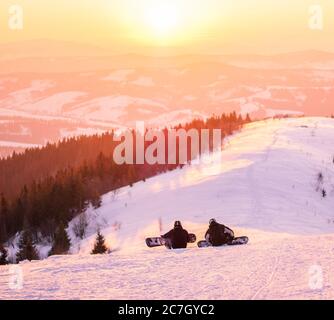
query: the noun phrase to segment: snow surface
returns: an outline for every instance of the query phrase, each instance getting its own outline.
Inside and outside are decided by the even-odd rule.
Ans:
[[[72,230],[74,220],[68,228],[72,238],[72,255],[51,257],[42,261],[21,263],[19,267],[23,276],[23,288],[16,288],[10,285],[17,267],[10,266],[0,267],[0,299],[238,299],[334,299],[334,247],[334,163],[334,120],[323,118],[300,118],[296,119],[269,120],[250,124],[245,129],[226,140],[224,150],[182,169],[155,177],[104,196],[102,208],[87,211],[89,225],[86,238],[81,241],[76,240]],[[144,239],[149,236],[156,236],[168,230],[176,219],[181,220],[188,231],[196,233],[199,241],[206,231],[208,220],[213,217],[234,229],[237,235],[249,235],[250,243],[244,246],[198,249],[194,243],[187,249],[169,251],[162,247],[151,249],[145,246]],[[99,226],[113,252],[109,255],[95,256],[90,255],[96,230]],[[318,176],[321,171],[324,180],[319,182]],[[327,196],[322,198],[322,189],[326,190]]]
[[[126,81],[128,76],[135,72],[135,70],[130,70],[132,69],[127,70],[126,69],[122,70],[117,70],[112,73],[106,77],[105,76],[102,80],[108,81],[121,82],[122,82]]]
[[[130,105],[142,105],[149,106],[153,108],[157,108],[159,111],[163,110],[167,110],[166,106],[159,102],[153,100],[140,98],[136,97],[126,96],[107,96],[94,99],[77,105],[75,109],[70,111],[68,115],[72,117],[79,117],[83,114],[88,116],[84,116],[85,120],[94,119],[104,119],[104,121],[117,121],[122,116],[126,115],[125,109]]]
[[[147,77],[144,76],[140,77],[136,80],[132,82],[132,84],[140,86],[149,87],[153,87],[155,85],[153,79],[151,77]]]

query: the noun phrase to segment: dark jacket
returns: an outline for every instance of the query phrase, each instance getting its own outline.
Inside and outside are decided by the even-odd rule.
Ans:
[[[229,228],[223,225],[216,222],[213,222],[209,227],[208,231],[206,232],[205,239],[209,242],[214,246],[219,246],[230,243],[234,238],[234,232]]]
[[[166,244],[172,249],[176,249],[187,248],[188,240],[189,242],[189,234],[186,230],[181,227],[178,227],[173,229],[161,237],[165,239],[170,243]]]

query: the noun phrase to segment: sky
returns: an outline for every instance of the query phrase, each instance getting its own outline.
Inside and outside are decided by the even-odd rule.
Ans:
[[[325,0],[170,0],[58,0],[0,0],[0,44],[24,41],[26,46],[31,41],[39,39],[53,40],[94,45],[108,50],[127,51],[139,51],[144,48],[154,48],[165,47],[183,49],[189,52],[226,53],[269,53],[308,50],[334,51],[334,1]],[[21,6],[23,14],[23,29],[11,30],[8,23],[11,17],[10,7],[14,3]],[[311,5],[318,5],[321,11],[317,13],[317,28],[310,27],[311,19],[314,23],[314,10]]]

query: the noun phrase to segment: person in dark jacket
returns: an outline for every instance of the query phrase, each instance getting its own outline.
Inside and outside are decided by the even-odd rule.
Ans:
[[[175,221],[174,225],[174,229],[170,230],[169,232],[162,236],[166,241],[166,246],[170,249],[176,249],[187,248],[187,246],[189,239],[189,234],[187,230],[183,229],[182,225],[180,221]]]
[[[234,232],[229,228],[222,224],[219,224],[215,219],[211,219],[209,223],[209,228],[205,235],[205,239],[213,246],[219,246],[230,243],[234,238]]]

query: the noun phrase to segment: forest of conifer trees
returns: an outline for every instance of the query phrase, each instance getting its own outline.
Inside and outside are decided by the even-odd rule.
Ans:
[[[70,221],[79,214],[85,211],[90,204],[97,209],[101,204],[101,195],[124,186],[132,185],[137,182],[167,171],[172,170],[183,165],[179,163],[161,165],[135,164],[116,165],[113,159],[113,151],[119,142],[115,142],[114,131],[100,135],[69,138],[55,144],[48,144],[44,147],[39,149],[28,149],[22,154],[15,154],[0,161],[0,249],[7,241],[18,233],[23,231],[22,241],[31,242],[35,243],[46,239],[54,245],[51,253],[62,253],[63,247],[69,247],[64,234],[64,230]],[[200,120],[196,119],[189,123],[177,126],[176,129],[182,128],[186,130],[194,129],[198,130],[205,129],[221,129],[224,136],[229,135],[246,123],[251,121],[249,116],[243,118],[235,113],[214,116],[206,120]],[[166,139],[168,128],[163,129]],[[151,144],[145,142],[145,149]],[[62,243],[61,247],[57,246],[57,241]],[[139,133],[132,131],[134,136]]]

